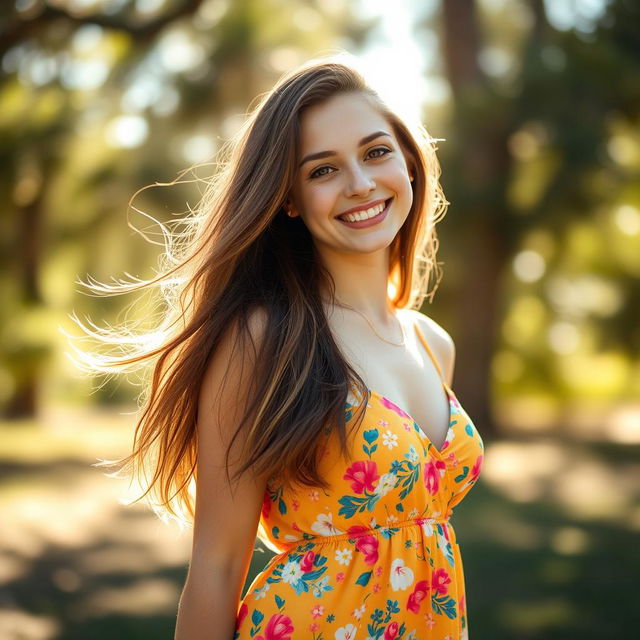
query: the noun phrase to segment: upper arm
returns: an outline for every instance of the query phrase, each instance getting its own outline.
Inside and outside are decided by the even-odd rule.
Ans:
[[[425,336],[442,370],[443,375],[447,384],[451,387],[453,379],[455,364],[456,351],[454,342],[448,332],[434,320],[428,316],[418,311],[415,311],[419,326]]]
[[[233,481],[234,471],[238,469],[245,440],[244,430],[236,439],[229,453],[229,476],[233,482],[229,484],[225,468],[225,453],[247,407],[248,391],[255,366],[255,355],[250,339],[241,340],[235,322],[225,333],[210,361],[203,377],[198,399],[196,491],[191,571],[219,569],[232,572],[240,581],[246,573],[253,552],[266,483],[266,477],[256,477],[250,468],[237,480]],[[266,312],[254,311],[248,318],[249,330],[258,352],[266,324]]]

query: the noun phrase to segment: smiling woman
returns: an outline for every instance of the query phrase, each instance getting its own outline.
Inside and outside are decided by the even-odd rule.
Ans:
[[[312,234],[321,261],[326,264],[332,261],[336,253],[348,248],[354,250],[354,241],[366,245],[369,251],[381,250],[391,245],[407,217],[413,203],[412,176],[407,164],[414,163],[402,147],[387,119],[366,93],[353,91],[336,94],[319,104],[307,107],[300,117],[301,136],[300,145],[302,157],[286,204],[290,217],[300,216]],[[369,229],[367,234],[360,233],[356,240],[345,228],[350,229]],[[330,146],[332,150],[317,150],[324,146]]]
[[[225,162],[192,220],[180,253],[167,252],[167,269],[154,280],[140,284],[91,286],[95,291],[124,292],[160,285],[169,311],[147,340],[128,331],[84,329],[109,346],[120,340],[125,355],[85,354],[89,370],[126,371],[147,361],[155,362],[130,457],[118,462],[141,477],[155,508],[193,523],[193,553],[178,613],[176,639],[216,638],[235,640],[383,638],[466,638],[467,625],[462,562],[449,516],[478,478],[482,460],[482,440],[446,382],[453,368],[454,345],[445,330],[418,311],[433,275],[438,278],[435,225],[446,209],[433,142],[422,126],[414,132],[393,113],[355,70],[344,63],[321,58],[288,73],[263,98],[225,151]],[[277,554],[240,597],[257,535]]]

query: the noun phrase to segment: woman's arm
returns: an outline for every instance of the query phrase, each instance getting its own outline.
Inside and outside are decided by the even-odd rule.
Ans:
[[[253,349],[247,339],[244,351],[233,348],[237,335],[235,328],[231,328],[226,334],[208,366],[200,389],[197,430],[198,448],[196,498],[191,561],[179,606],[174,640],[232,640],[239,601],[253,552],[267,478],[254,477],[250,470],[230,487],[224,469],[225,452],[246,407],[246,394],[255,364]],[[260,310],[249,317],[249,328],[257,350],[259,350],[267,316]],[[243,438],[239,435],[230,453],[229,464],[230,477],[238,466],[239,453],[244,445]]]

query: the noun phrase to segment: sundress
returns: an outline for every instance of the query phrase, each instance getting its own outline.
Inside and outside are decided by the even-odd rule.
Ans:
[[[239,604],[233,640],[456,640],[469,638],[462,559],[450,515],[478,479],[483,459],[483,439],[443,378],[440,367],[416,322],[412,323],[437,370],[449,400],[450,422],[445,441],[439,451],[409,414],[381,394],[368,388],[368,401],[362,425],[348,436],[353,454],[347,467],[339,452],[338,434],[328,434],[319,469],[332,487],[329,491],[298,485],[286,489],[273,478],[267,483],[257,534],[276,554],[253,580]],[[347,401],[345,412],[347,427],[358,405]]]

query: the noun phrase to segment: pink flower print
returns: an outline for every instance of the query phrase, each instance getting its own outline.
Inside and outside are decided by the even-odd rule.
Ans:
[[[465,595],[463,595],[460,600],[459,603],[459,609],[462,614],[465,610]]]
[[[412,419],[410,415],[403,410],[384,396],[380,396],[380,403],[385,407],[393,411],[400,416],[405,418]]]
[[[413,592],[409,596],[407,603],[406,608],[416,614],[419,614],[420,604],[425,598],[430,587],[427,580],[423,580],[416,583]]]
[[[308,493],[308,495],[309,499],[313,501],[318,501],[319,499],[319,494],[317,490],[313,490]]]
[[[474,465],[471,470],[471,473],[469,481],[471,482],[475,482],[479,475],[481,467],[482,467],[483,455],[479,455]]]
[[[447,586],[451,581],[450,576],[444,568],[441,568],[436,570],[433,574],[432,579],[432,588],[437,591],[439,595],[443,595],[447,593]]]
[[[394,640],[398,633],[398,622],[391,622],[386,628],[384,634],[384,640]]]
[[[439,490],[440,470],[446,470],[446,462],[439,460],[431,460],[425,464],[424,471],[424,480],[425,486],[430,494],[435,495]]]
[[[376,577],[380,577],[382,575],[383,571],[383,570],[382,566],[379,566],[375,568],[375,575]]]
[[[300,564],[301,571],[305,574],[313,569],[313,564],[315,557],[315,553],[312,551],[308,551],[303,557]]]
[[[294,499],[292,501],[292,508],[295,512],[296,511],[298,510],[300,505],[298,501]]]
[[[378,593],[376,592],[380,591],[381,587],[380,583],[375,583],[372,589],[373,593]]]
[[[268,518],[270,513],[271,507],[271,501],[268,492],[265,492],[263,500],[262,509],[262,517],[266,519],[267,518]]]
[[[351,536],[356,537],[360,534],[363,533],[367,532],[371,529],[369,527],[362,525],[351,525],[353,526],[349,527],[347,531]]]
[[[248,605],[245,603],[243,603],[238,612],[236,622],[236,629],[239,629],[242,623],[248,612]]]
[[[343,479],[350,481],[352,490],[358,494],[362,494],[364,490],[373,491],[375,483],[380,477],[377,471],[377,464],[373,461],[357,461],[351,465],[343,476]]]
[[[270,619],[265,628],[265,640],[291,640],[291,635],[294,630],[291,619],[286,615],[278,613],[273,615]]]
[[[364,558],[365,564],[374,565],[378,559],[378,547],[379,543],[377,537],[368,535],[370,536],[360,536],[356,541],[356,549],[364,554]]]
[[[324,614],[324,606],[322,605],[315,605],[311,610],[311,614],[313,619],[316,619],[323,616]]]
[[[315,633],[320,627],[319,623],[318,622],[314,622],[309,626],[309,630],[313,633]]]
[[[433,628],[431,627],[435,626],[436,622],[431,612],[424,615],[424,617],[425,623],[428,628]]]
[[[336,575],[336,582],[340,582],[344,580],[345,576],[346,575],[342,572],[338,572]]]

